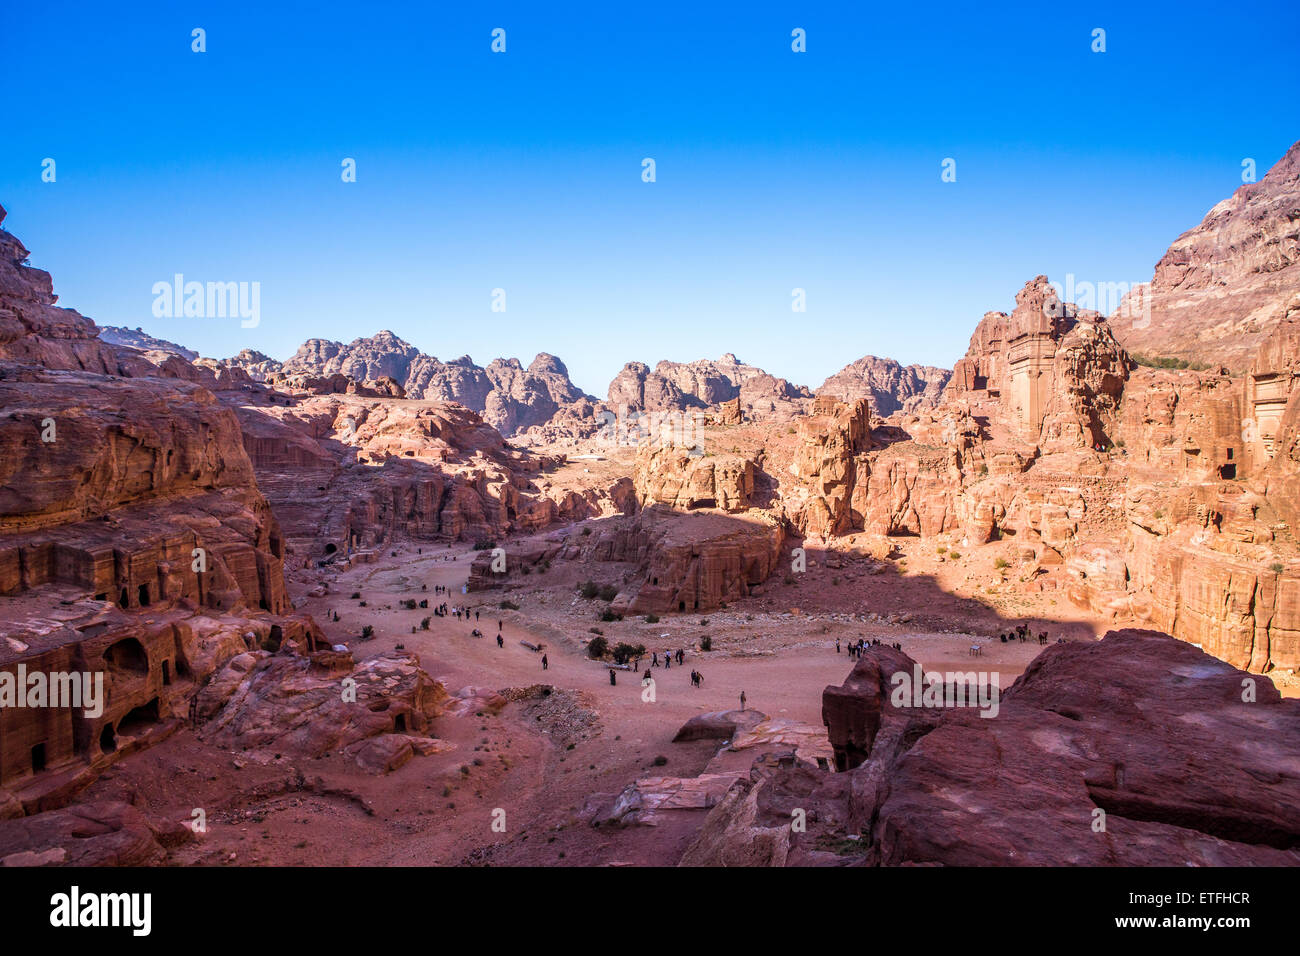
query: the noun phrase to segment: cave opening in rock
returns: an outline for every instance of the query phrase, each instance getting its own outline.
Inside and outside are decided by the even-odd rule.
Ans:
[[[148,654],[143,645],[134,638],[126,638],[113,645],[104,652],[103,658],[111,680],[121,676],[142,676],[147,674],[149,670]]]
[[[46,748],[43,742],[32,747],[31,752],[31,762],[33,773],[40,773],[46,769]]]
[[[136,736],[159,722],[159,701],[156,697],[145,704],[131,710],[118,724],[118,733],[128,736]]]
[[[170,661],[163,660],[161,665],[163,685],[170,685],[172,681],[171,676]]]
[[[138,589],[139,605],[142,607],[147,607],[150,603],[149,589],[147,584],[141,584]]]
[[[100,748],[102,753],[113,753],[116,749],[116,735],[112,723],[108,722],[103,726],[100,736]]]

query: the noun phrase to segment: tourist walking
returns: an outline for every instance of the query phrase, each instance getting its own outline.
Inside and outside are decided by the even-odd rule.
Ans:
[[[543,654],[541,661],[543,670],[548,670],[548,659],[546,654]]]

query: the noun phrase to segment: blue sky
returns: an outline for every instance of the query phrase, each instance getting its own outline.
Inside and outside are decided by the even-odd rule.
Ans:
[[[286,4],[6,4],[0,14],[0,49],[13,92],[0,136],[0,201],[36,265],[52,271],[61,301],[106,325],[129,325],[219,357],[249,346],[284,359],[308,336],[347,340],[387,328],[439,358],[560,355],[581,387],[600,395],[625,361],[737,356],[810,387],[864,353],[949,367],[986,310],[1012,308],[1014,293],[1034,274],[1096,282],[1145,281],[1169,243],[1240,185],[1244,157],[1266,171],[1300,135],[1296,81],[1300,4],[1269,4],[1088,4],[1069,10],[1038,4],[991,13],[976,5],[765,4],[348,4],[327,2]],[[154,318],[152,286],[180,271],[190,280],[260,282],[262,320]],[[492,28],[506,29],[506,54],[490,52]],[[807,53],[790,51],[793,28],[807,30]],[[340,181],[343,158],[356,158],[357,182]],[[192,28],[206,29],[207,52],[191,52]],[[656,159],[657,182],[641,181],[643,157]],[[941,182],[941,161],[956,159],[957,182]],[[791,312],[793,288],[806,289],[807,312]],[[44,158],[56,159],[57,182],[40,181]],[[492,289],[505,289],[507,312],[491,312]],[[1106,53],[1090,51],[1096,27],[1106,29]]]

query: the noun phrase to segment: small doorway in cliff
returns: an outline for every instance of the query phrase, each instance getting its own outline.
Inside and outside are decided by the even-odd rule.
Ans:
[[[31,752],[31,761],[33,773],[40,773],[46,769],[46,748],[43,742],[32,747]]]
[[[170,685],[172,681],[171,674],[170,662],[164,659],[161,664],[162,674],[162,680],[164,685]]]
[[[102,753],[111,753],[115,751],[117,747],[115,730],[112,723],[108,722],[103,727],[100,736],[100,748]]]
[[[138,589],[139,605],[142,607],[146,607],[150,605],[150,601],[149,588],[147,584],[141,584]]]
[[[1225,480],[1235,480],[1236,476],[1236,463],[1227,463],[1220,466],[1219,471],[1220,477]]]
[[[129,602],[128,589],[124,587],[120,591],[119,608],[129,608]]]
[[[679,612],[684,612],[686,609],[686,605],[684,600],[679,601]]]
[[[394,724],[394,733],[406,733],[407,731],[406,719],[404,714],[399,714],[395,717]]]

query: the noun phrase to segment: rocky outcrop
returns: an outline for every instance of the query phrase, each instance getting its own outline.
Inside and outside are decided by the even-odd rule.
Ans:
[[[739,455],[730,454],[718,455],[702,453],[694,455],[688,450],[670,444],[646,442],[638,448],[635,467],[634,481],[638,500],[644,505],[663,504],[681,512],[709,507],[732,512],[748,510],[754,493],[756,473],[761,469],[761,463]]]
[[[910,693],[896,699],[896,674],[915,674],[916,662],[887,647],[869,647],[843,686],[827,688],[823,710],[843,773],[832,774],[803,767],[753,772],[715,807],[685,859],[696,865],[718,864],[735,855],[759,865],[1071,865],[1078,866],[1297,865],[1300,855],[1300,701],[1283,699],[1266,677],[1250,676],[1182,642],[1151,631],[1111,631],[1100,643],[1062,643],[1046,649],[1000,699],[995,719],[969,706],[917,707]],[[802,834],[789,827],[791,806],[803,808],[810,825]],[[780,844],[752,839],[785,823]],[[846,847],[836,856],[821,849],[836,844]]]
[[[345,344],[318,339],[309,340],[283,365],[283,374],[323,380],[338,373],[359,384],[390,379],[400,386],[406,398],[460,404],[480,414],[490,424],[507,436],[549,421],[561,409],[573,403],[592,400],[573,384],[564,363],[554,356],[541,352],[526,368],[516,359],[495,359],[486,367],[476,366],[467,355],[446,363],[423,353],[388,330]]]
[[[833,396],[843,401],[868,399],[873,417],[884,418],[896,412],[914,413],[937,405],[952,374],[950,370],[918,365],[902,366],[895,360],[868,355],[848,365],[825,380],[816,394]]]
[[[283,539],[267,501],[258,490],[236,417],[202,383],[215,381],[210,373],[171,353],[121,348],[99,338],[96,324],[70,309],[57,308],[50,275],[25,264],[27,253],[15,237],[0,229],[0,404],[8,411],[0,426],[0,590],[5,597],[5,641],[0,646],[0,670],[104,675],[109,701],[101,708],[0,708],[0,784],[28,814],[55,808],[66,802],[115,760],[168,734],[183,718],[198,682],[227,657],[255,645],[311,651],[320,635],[311,620],[293,617],[282,574]]]
[[[1018,438],[1051,448],[1091,447],[1112,444],[1120,398],[1128,377],[1131,361],[1100,314],[1062,302],[1045,276],[1039,276],[1027,283],[1016,296],[1016,307],[1011,314],[988,312],[973,334],[967,355],[957,362],[944,395],[944,402],[960,402],[976,407],[992,405]]]
[[[196,700],[196,716],[204,723],[202,737],[226,749],[277,752],[308,758],[352,748],[364,770],[391,770],[413,754],[409,736],[427,739],[432,719],[442,714],[448,696],[442,685],[429,678],[412,655],[394,654],[354,662],[351,653],[323,649],[308,657],[252,651],[233,657],[206,683]],[[398,737],[381,748],[372,740],[382,735]]]
[[[1297,141],[1260,181],[1243,185],[1208,212],[1200,224],[1181,235],[1158,262],[1150,285],[1129,294],[1111,320],[1117,334],[1130,351],[1154,357],[1171,357],[1244,371],[1251,363],[1262,342],[1284,317],[1286,304],[1300,289],[1300,145]]]
[[[100,339],[110,344],[135,349],[143,352],[156,351],[172,353],[188,361],[193,361],[198,358],[198,353],[175,343],[144,333],[140,328],[130,329],[122,327],[100,326],[98,334]]]
[[[628,362],[608,387],[609,407],[634,411],[677,411],[709,408],[738,399],[742,409],[753,415],[769,414],[812,395],[807,389],[770,375],[761,369],[741,362],[730,352],[716,360],[700,360],[688,363],[661,361],[652,370],[642,362]]]

